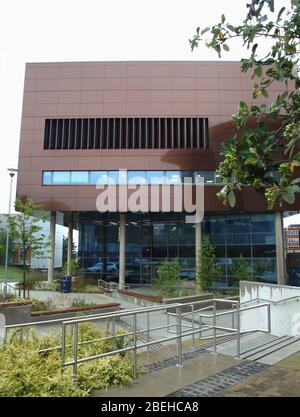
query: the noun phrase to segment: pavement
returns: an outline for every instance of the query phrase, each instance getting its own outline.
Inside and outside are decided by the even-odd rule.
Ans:
[[[190,336],[183,341],[183,367],[178,367],[177,348],[176,342],[173,340],[155,345],[160,349],[155,348],[148,352],[144,349],[138,352],[138,367],[143,373],[139,378],[139,382],[131,385],[95,392],[92,396],[99,397],[209,397],[213,396],[226,397],[300,397],[300,352],[293,354],[273,365],[247,360],[239,360],[233,357],[226,346],[235,346],[235,342],[227,342],[218,347],[218,355],[214,354],[195,336],[194,347]],[[87,294],[72,293],[63,295],[69,298],[82,298],[89,302],[102,303],[119,302],[124,310],[140,309],[144,307],[120,299],[116,299],[102,294]],[[166,314],[162,311],[150,313],[152,327],[160,327],[167,324]],[[172,335],[165,329],[158,329],[150,333],[151,340],[160,340]],[[131,329],[133,324],[132,316],[130,314],[117,323],[117,328],[126,328]],[[33,291],[32,296],[39,299],[43,299],[58,295],[57,292]],[[147,325],[147,314],[137,315],[137,329],[145,329]],[[218,318],[218,324],[225,327],[231,327],[233,318],[229,315]],[[251,347],[253,335],[245,336],[245,342]],[[191,325],[191,321],[187,319],[182,321],[183,329]],[[171,317],[170,322],[175,325],[175,317]],[[205,319],[207,323],[212,319]],[[148,336],[143,332],[144,337]]]

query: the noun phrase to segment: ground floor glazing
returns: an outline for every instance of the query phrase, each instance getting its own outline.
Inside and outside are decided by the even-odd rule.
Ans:
[[[181,266],[181,278],[191,283],[195,282],[195,224],[185,222],[185,213],[126,213],[125,282],[129,284],[151,284],[157,273],[157,268],[162,261],[178,258]],[[230,287],[234,282],[231,269],[235,259],[242,255],[248,261],[255,280],[273,283],[277,282],[276,271],[276,253],[274,213],[242,214],[205,214],[201,227],[201,235],[208,235],[215,246],[217,261],[222,269],[222,275],[215,284],[216,287]],[[85,276],[96,277],[117,282],[119,278],[119,231],[120,213],[79,212],[78,216],[79,238],[78,256],[81,268],[81,273]]]

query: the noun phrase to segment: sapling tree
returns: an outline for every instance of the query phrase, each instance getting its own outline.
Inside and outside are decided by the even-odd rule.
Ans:
[[[209,236],[205,235],[202,238],[201,248],[197,254],[196,277],[196,286],[197,292],[205,292],[211,290],[215,281],[222,276],[222,267],[217,263],[217,259],[215,253],[215,247],[210,240]]]
[[[41,234],[42,227],[40,222],[47,220],[47,215],[42,210],[42,206],[36,203],[30,198],[28,198],[24,201],[17,197],[15,203],[15,210],[19,212],[17,215],[11,216],[7,215],[10,236],[12,237],[14,247],[19,249],[21,259],[23,268],[23,280],[22,285],[24,299],[26,295],[26,271],[27,269],[29,256],[34,256],[38,257],[45,256],[45,252],[48,256],[48,248],[50,244],[50,237],[48,240],[42,232]],[[19,296],[21,291],[19,290]]]

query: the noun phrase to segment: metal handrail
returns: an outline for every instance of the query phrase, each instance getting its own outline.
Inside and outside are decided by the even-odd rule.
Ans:
[[[256,301],[263,301],[274,304],[277,304],[288,301],[295,299],[300,299],[300,295],[298,295],[296,296],[288,297],[288,298],[276,301],[266,299],[258,297],[257,298],[242,302],[241,304],[245,304],[250,303]]]
[[[82,363],[126,352],[132,352],[133,356],[133,380],[137,380],[137,352],[140,348],[149,350],[150,346],[176,340],[178,361],[177,366],[181,367],[183,362],[182,345],[183,338],[191,336],[193,340],[193,346],[195,346],[195,336],[198,335],[202,339],[202,332],[211,330],[213,332],[212,336],[204,337],[204,339],[213,338],[213,352],[217,354],[217,338],[221,337],[229,333],[237,335],[237,357],[240,358],[240,340],[241,334],[247,331],[241,331],[240,324],[240,312],[243,311],[268,306],[268,332],[271,328],[270,323],[270,305],[266,304],[247,307],[240,309],[240,303],[233,300],[213,299],[209,301],[210,305],[200,309],[195,309],[195,306],[205,303],[207,304],[209,300],[204,300],[188,303],[177,303],[146,307],[129,310],[98,314],[66,319],[55,319],[43,321],[10,325],[5,326],[5,336],[8,329],[21,328],[20,340],[23,341],[23,331],[24,327],[44,325],[61,325],[61,344],[51,348],[37,351],[39,352],[51,350],[60,350],[61,354],[61,367],[73,366],[73,381],[77,382],[78,365]],[[104,320],[108,322],[108,335],[96,339],[79,341],[79,323],[100,321]],[[92,343],[103,339],[108,340],[112,340],[112,350],[108,352],[98,354],[82,358],[78,357],[78,352],[81,345]],[[116,334],[115,328],[116,320],[126,317],[132,317],[132,329],[124,334]],[[218,325],[217,318],[223,314],[237,314],[237,319],[236,326],[228,327]],[[151,313],[164,312],[167,320],[166,324],[151,326],[151,321],[150,319]],[[132,336],[131,345],[117,350],[115,344],[116,338]],[[223,312],[217,313],[217,304],[226,302],[232,305],[236,305],[236,309]],[[162,329],[167,329],[167,333],[174,333],[165,337],[159,336],[159,339],[151,340],[150,333]],[[187,307],[191,307],[192,320],[191,324],[181,323],[188,314],[181,311]],[[146,327],[140,329],[137,327],[138,317],[146,314]],[[213,308],[213,314],[209,316],[200,313],[198,323],[195,319],[195,313]],[[213,317],[213,323],[209,325],[202,323],[202,316]],[[67,331],[70,326],[72,336],[70,342],[66,340]],[[71,347],[72,359],[66,357],[66,348]],[[138,340],[138,335],[145,334],[147,338],[145,342]],[[167,310],[176,308],[176,313],[172,313]],[[171,317],[175,318],[175,322],[170,322]],[[219,335],[218,332],[224,332]],[[175,331],[170,329],[175,328]]]

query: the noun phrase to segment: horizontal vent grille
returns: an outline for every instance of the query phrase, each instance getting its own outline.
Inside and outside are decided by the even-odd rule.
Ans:
[[[204,149],[208,148],[208,118],[194,118],[79,118],[57,119],[45,119],[44,145],[44,149],[139,149]]]

